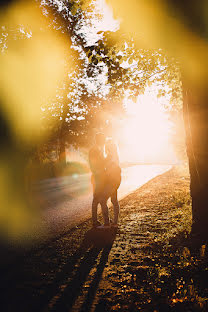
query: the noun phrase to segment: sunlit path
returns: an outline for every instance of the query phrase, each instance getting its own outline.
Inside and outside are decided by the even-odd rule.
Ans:
[[[126,168],[122,170],[122,183],[118,191],[119,199],[120,199],[144,184],[154,177],[163,173],[170,169],[172,167],[169,165],[164,165],[160,166],[156,165],[141,165],[139,166],[134,166]]]
[[[48,228],[49,235],[52,236],[76,226],[91,216],[91,210],[92,192],[90,180],[90,174],[85,175],[59,178],[42,181],[39,187],[41,195],[47,202],[47,206],[44,210],[44,226]],[[170,169],[171,165],[139,165],[122,169],[122,182],[118,192],[119,199],[124,197],[147,182],[154,177],[163,173]]]

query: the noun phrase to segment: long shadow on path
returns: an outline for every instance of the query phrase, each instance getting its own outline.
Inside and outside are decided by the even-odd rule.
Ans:
[[[91,283],[90,287],[80,310],[83,311],[90,311],[92,304],[96,294],[97,289],[103,273],[106,263],[108,260],[108,256],[110,252],[112,245],[111,246],[103,248],[102,254],[100,260],[100,261],[97,267],[97,270]]]
[[[83,241],[80,247],[77,251],[68,261],[61,272],[57,274],[53,284],[47,289],[47,293],[44,294],[34,310],[43,311],[71,311],[75,303],[81,305],[80,311],[89,311],[91,307],[104,269],[116,234],[115,230],[111,229],[92,229],[87,232]],[[90,286],[87,288],[83,287],[85,283],[90,277]],[[85,297],[79,302],[75,301],[79,298],[79,296]]]

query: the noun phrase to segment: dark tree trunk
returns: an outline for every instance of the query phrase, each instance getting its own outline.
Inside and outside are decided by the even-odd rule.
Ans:
[[[192,214],[193,220],[191,236],[199,238],[203,242],[208,241],[208,151],[208,75],[207,58],[208,28],[206,12],[207,10],[207,1],[183,0],[166,0],[171,16],[179,20],[179,23],[183,25],[187,28],[187,43],[186,58],[180,41],[176,42],[178,51],[181,55],[184,63],[182,66],[184,69],[183,85],[184,105],[184,118],[186,133],[187,155],[188,153],[190,176],[191,180],[190,187],[192,202]],[[190,33],[196,41],[193,41],[193,46],[189,40]]]
[[[59,161],[65,164],[66,164],[66,151],[65,146],[65,142],[62,138],[62,140],[60,140],[60,144],[59,155]]]
[[[184,118],[186,133],[186,139],[187,151],[189,162],[190,177],[191,179],[190,188],[192,200],[192,216],[193,220],[192,229],[192,236],[198,239],[202,242],[207,242],[208,238],[208,90],[203,90],[205,89],[195,91],[192,85],[191,89],[189,89],[184,85]]]

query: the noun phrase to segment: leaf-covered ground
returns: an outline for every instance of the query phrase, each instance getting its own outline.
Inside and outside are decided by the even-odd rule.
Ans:
[[[201,254],[193,255],[186,246],[186,238],[191,228],[191,211],[189,189],[189,179],[187,169],[183,168],[174,169],[163,175],[154,179],[131,195],[125,198],[121,204],[121,224],[113,246],[109,255],[109,259],[100,284],[96,311],[208,311],[208,269],[206,256],[202,247]]]
[[[2,283],[3,287],[2,300],[7,311],[128,311],[208,311],[208,276],[207,255],[203,247],[200,254],[194,256],[186,246],[186,239],[191,227],[191,213],[188,169],[181,168],[175,168],[164,174],[155,178],[120,202],[121,208],[119,229],[116,234],[111,230],[90,230],[91,222],[87,221],[72,231],[56,240],[49,243],[43,248],[26,254],[17,261],[15,266],[4,272]]]

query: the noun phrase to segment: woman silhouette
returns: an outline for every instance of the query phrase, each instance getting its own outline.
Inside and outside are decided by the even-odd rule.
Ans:
[[[119,159],[117,146],[113,141],[112,139],[108,139],[106,142],[105,146],[105,150],[106,158],[105,157],[106,163],[105,167],[106,169],[106,179],[107,187],[109,190],[109,196],[113,205],[114,211],[114,215],[113,226],[117,227],[118,221],[119,211],[120,209],[117,197],[117,191],[120,185],[121,181],[121,169],[119,163]]]

